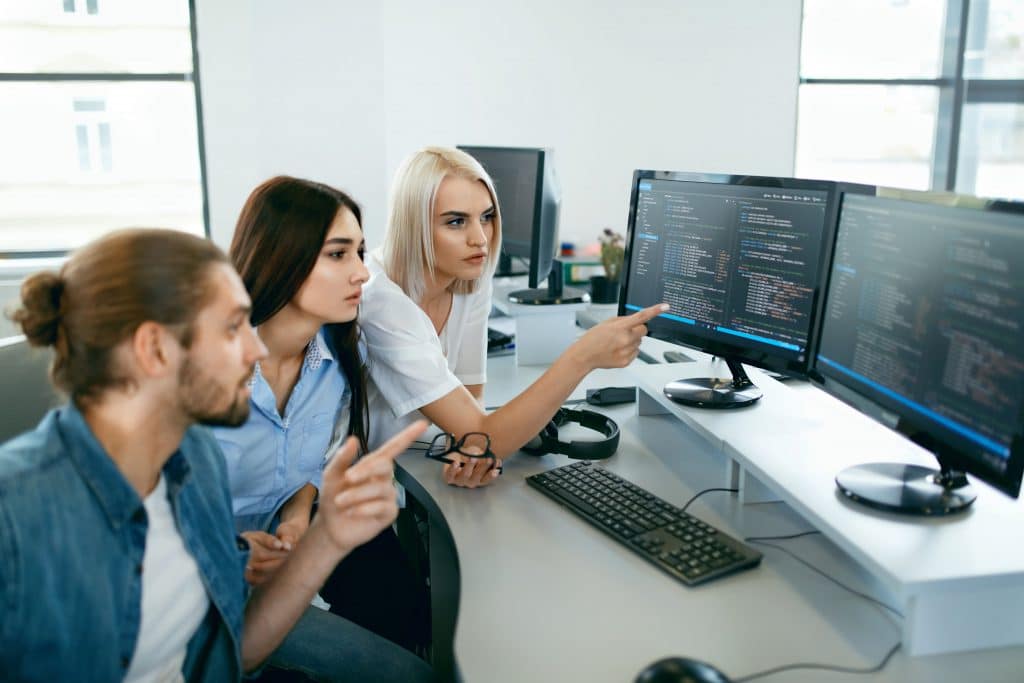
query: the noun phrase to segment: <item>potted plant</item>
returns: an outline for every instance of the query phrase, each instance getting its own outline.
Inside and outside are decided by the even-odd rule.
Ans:
[[[613,303],[617,301],[619,288],[619,283],[624,257],[624,237],[610,228],[605,228],[599,237],[600,249],[600,258],[606,275],[591,276],[591,299],[593,303]]]

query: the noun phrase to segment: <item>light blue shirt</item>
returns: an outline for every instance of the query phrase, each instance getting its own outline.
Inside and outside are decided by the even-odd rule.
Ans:
[[[347,433],[350,392],[344,375],[321,330],[307,348],[298,380],[289,397],[283,418],[277,411],[275,397],[258,364],[251,380],[250,415],[245,424],[237,428],[218,427],[212,430],[224,453],[227,462],[232,503],[237,531],[267,530],[281,506],[297,491],[308,483],[320,488],[325,461],[334,440],[336,422],[340,436]]]

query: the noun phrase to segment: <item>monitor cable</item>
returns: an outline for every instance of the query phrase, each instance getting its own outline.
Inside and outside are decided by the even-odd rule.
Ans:
[[[704,495],[711,492],[729,492],[738,493],[738,488],[726,488],[716,487],[702,490],[692,496],[686,504],[682,506],[681,510],[684,514],[690,506],[692,504],[699,498]]]
[[[779,550],[806,567],[844,590],[854,595],[877,605],[888,611],[901,619],[904,617],[903,613],[884,602],[844,584],[813,565],[783,546],[771,542],[769,541],[788,540],[822,533],[816,530],[812,530],[794,534],[778,536],[746,537],[743,541]]]
[[[823,664],[811,662],[802,662],[780,666],[733,679],[733,683],[741,683],[769,676],[786,671],[797,670],[814,670],[831,671],[839,673],[860,674],[869,674],[881,671],[900,648],[902,643],[897,642],[884,656],[878,663],[872,666],[862,668]]]
[[[902,619],[904,615],[900,611],[884,602],[855,589],[835,579],[783,546],[771,542],[822,534],[817,530],[809,530],[792,534],[773,536],[757,536],[745,537],[743,541],[772,548],[780,551],[847,592],[883,608]],[[809,662],[800,662],[776,667],[733,679],[734,683],[743,683],[790,670],[819,670],[853,674],[871,674],[882,670],[901,647],[901,642],[897,641],[876,665],[860,668]],[[739,492],[734,488],[707,488],[693,495],[682,508],[683,513],[700,497],[711,492]]]

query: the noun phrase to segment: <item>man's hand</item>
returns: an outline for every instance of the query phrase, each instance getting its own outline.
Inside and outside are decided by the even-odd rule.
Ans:
[[[421,420],[403,430],[378,449],[353,464],[357,453],[357,440],[350,436],[324,469],[317,521],[321,519],[329,538],[343,554],[372,539],[395,520],[398,512],[397,495],[392,482],[394,459],[409,447],[416,438],[422,434],[428,424]]]
[[[245,570],[245,578],[247,582],[254,586],[262,584],[277,570],[288,556],[291,546],[287,547],[281,539],[261,531],[248,531],[240,533],[250,544],[250,558]]]

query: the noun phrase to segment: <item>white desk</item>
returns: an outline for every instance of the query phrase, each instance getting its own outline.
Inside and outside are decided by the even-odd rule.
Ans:
[[[436,640],[441,673],[447,672],[443,629],[454,627],[453,654],[464,681],[602,681],[629,682],[646,664],[666,655],[684,655],[710,661],[734,678],[783,664],[806,661],[858,667],[873,666],[901,637],[901,623],[884,610],[850,594],[775,549],[760,547],[765,557],[760,567],[694,589],[683,586],[526,485],[524,477],[570,461],[562,456],[533,457],[520,454],[510,458],[498,483],[473,491],[444,486],[437,464],[411,452],[399,459],[399,476],[431,512],[431,558]],[[633,404],[607,409],[623,430],[618,454],[600,464],[678,505],[701,489],[721,485],[725,466],[721,448],[674,416],[639,416]],[[827,671],[790,671],[764,680],[805,682],[896,681],[942,682],[979,681],[1020,681],[1024,648],[1016,647],[913,658],[901,649],[882,673],[856,677]],[[731,493],[709,493],[688,511],[738,537],[788,534],[811,526],[786,503],[744,505]],[[819,535],[779,543],[835,578],[885,601],[895,598],[838,545]],[[541,368],[517,367],[510,356],[490,361],[487,405],[502,404],[540,375]],[[630,369],[594,372],[576,394],[587,387],[636,384],[656,366],[633,365]],[[1012,544],[1011,538],[991,539]]]

